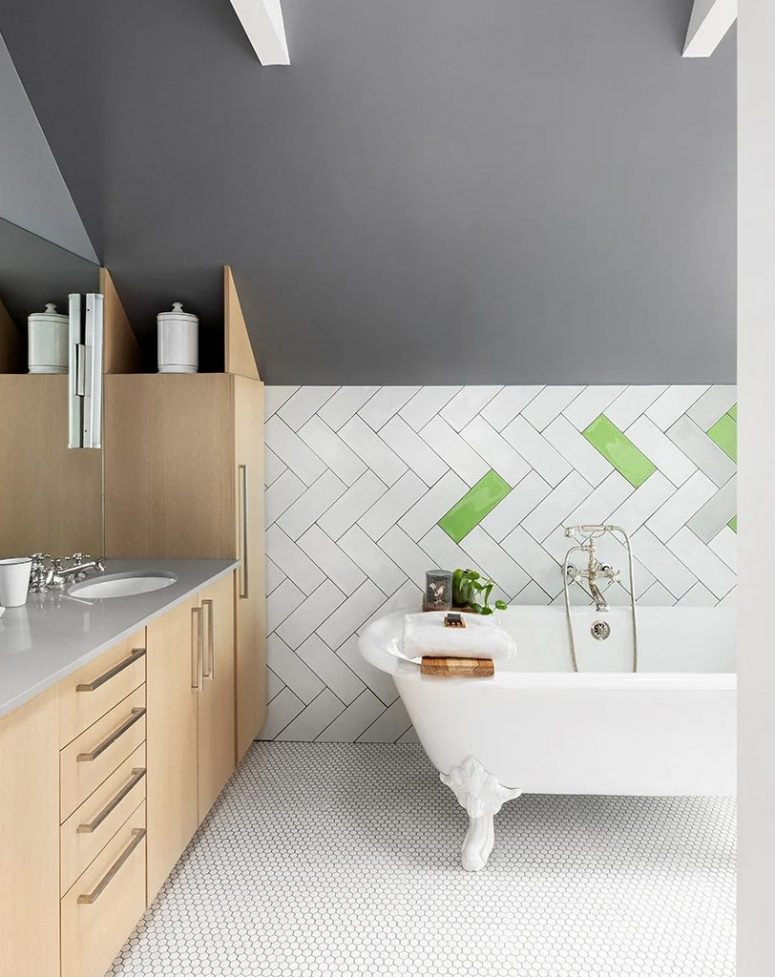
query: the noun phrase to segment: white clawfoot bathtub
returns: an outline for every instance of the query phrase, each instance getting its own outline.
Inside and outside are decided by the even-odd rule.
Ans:
[[[574,608],[573,617],[579,673],[573,673],[564,608],[517,606],[499,614],[499,620],[516,638],[517,657],[497,664],[494,678],[454,679],[421,676],[419,663],[402,656],[403,611],[373,621],[360,635],[360,651],[371,664],[392,675],[425,752],[469,815],[469,828],[463,848],[463,867],[470,871],[484,868],[493,846],[493,817],[505,801],[526,793],[657,795],[734,795],[736,774],[736,737],[735,610],[727,608],[640,608],[638,612],[639,654],[638,674],[631,673],[631,637],[629,609],[614,607],[601,614],[593,608]],[[603,641],[592,638],[591,625],[602,619],[611,626],[610,637]]]

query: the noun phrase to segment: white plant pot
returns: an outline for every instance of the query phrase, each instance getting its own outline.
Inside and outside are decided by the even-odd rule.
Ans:
[[[174,302],[172,311],[157,314],[157,340],[158,372],[163,373],[198,373],[198,316],[182,311],[182,303]]]
[[[28,369],[31,374],[64,374],[68,372],[68,347],[69,321],[67,315],[57,313],[55,304],[48,303],[45,312],[29,314],[28,319]]]

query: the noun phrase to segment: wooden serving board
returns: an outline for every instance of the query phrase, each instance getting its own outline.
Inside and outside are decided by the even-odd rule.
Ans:
[[[421,662],[421,674],[429,676],[444,677],[492,677],[494,673],[494,663],[492,659],[482,658],[472,658],[423,656]]]

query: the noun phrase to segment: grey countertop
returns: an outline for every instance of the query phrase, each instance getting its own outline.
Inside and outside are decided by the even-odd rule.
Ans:
[[[227,560],[109,560],[105,561],[106,573],[161,571],[174,574],[178,580],[163,589],[137,596],[87,600],[69,596],[66,591],[53,591],[44,595],[30,594],[24,607],[7,609],[0,619],[0,716],[7,714],[98,656],[111,645],[128,636],[185,600],[198,590],[232,571],[239,562]]]

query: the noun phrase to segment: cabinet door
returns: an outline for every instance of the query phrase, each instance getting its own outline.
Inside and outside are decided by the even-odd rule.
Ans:
[[[52,689],[0,720],[0,974],[36,977],[59,977],[59,841],[58,718],[56,694]]]
[[[147,626],[146,646],[147,702],[146,726],[147,776],[147,887],[149,904],[169,874],[198,826],[197,708],[202,686],[201,610],[195,601],[189,600]]]
[[[242,562],[238,577],[236,609],[236,659],[237,759],[241,758],[261,729],[266,718],[266,638],[265,615],[263,418],[263,385],[260,381],[234,376],[235,454],[237,497],[237,552]]]
[[[230,574],[199,594],[203,627],[203,690],[198,703],[199,821],[203,820],[218,795],[233,772],[235,764],[235,721],[234,596],[234,575]]]

